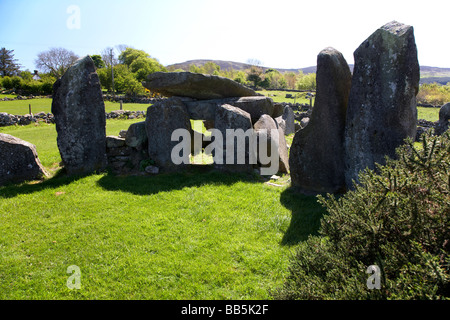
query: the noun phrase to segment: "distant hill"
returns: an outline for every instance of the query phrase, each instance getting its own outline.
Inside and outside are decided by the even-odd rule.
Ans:
[[[168,69],[171,70],[181,69],[187,71],[189,70],[189,66],[193,64],[200,67],[201,66],[208,62],[212,62],[220,66],[221,69],[225,70],[229,69],[240,70],[244,70],[250,68],[251,64],[230,61],[214,60],[202,59],[197,60],[191,60],[180,63],[174,64],[167,66]],[[275,69],[283,73],[286,72],[296,72],[300,69],[305,73],[315,73],[316,67],[314,67],[286,69],[263,67],[262,68],[264,71],[268,69]]]
[[[196,60],[191,60],[180,63],[174,64],[167,66],[168,70],[173,70],[180,69],[188,71],[191,64],[194,64],[198,66],[202,66],[208,62],[212,62],[220,66],[221,69],[225,70],[230,69],[239,70],[243,70],[247,69],[251,66],[246,63],[235,62],[231,61],[214,60],[202,59]],[[420,83],[429,83],[436,82],[441,84],[445,84],[450,82],[450,68],[444,68],[425,66],[420,66],[421,78]],[[275,69],[282,73],[289,72],[298,72],[300,69],[304,74],[315,73],[316,71],[316,66],[312,66],[304,68],[297,68],[287,69],[266,67],[262,67],[264,71],[268,69]],[[353,67],[354,67],[351,63],[349,66],[351,71],[353,72]]]
[[[450,68],[442,68],[425,66],[421,66],[421,83],[431,83],[436,82],[444,85],[450,82]]]

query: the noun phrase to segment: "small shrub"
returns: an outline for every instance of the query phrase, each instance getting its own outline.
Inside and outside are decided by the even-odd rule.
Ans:
[[[145,171],[145,168],[152,165],[156,165],[155,164],[154,160],[150,159],[145,159],[140,162],[140,168],[139,166],[140,171]]]
[[[53,82],[49,81],[43,81],[40,87],[41,94],[46,95],[51,95],[53,91]]]
[[[23,79],[18,76],[13,76],[11,79],[12,88],[14,88],[16,90],[22,89],[23,81],[24,83]]]
[[[319,237],[311,237],[301,245],[291,263],[290,274],[283,287],[276,292],[275,296],[281,299],[450,299],[450,133],[448,131],[441,136],[432,136],[430,132],[423,136],[420,148],[416,148],[411,140],[397,150],[398,160],[388,159],[386,166],[378,166],[377,173],[368,170],[360,174],[360,184],[340,198],[331,195],[318,197],[319,202],[327,208],[328,213],[322,220]],[[366,284],[369,276],[366,271],[370,265],[377,265],[381,271],[381,289],[369,290]]]
[[[3,77],[2,81],[2,85],[5,89],[9,90],[13,88],[13,85],[10,77],[8,76],[4,76],[6,77]]]

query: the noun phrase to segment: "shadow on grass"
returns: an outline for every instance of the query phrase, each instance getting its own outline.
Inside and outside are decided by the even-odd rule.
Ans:
[[[105,172],[104,176],[99,179],[98,185],[106,190],[111,191],[119,190],[139,195],[153,194],[166,191],[176,190],[180,190],[186,187],[199,186],[206,184],[212,184],[231,185],[239,181],[252,182],[260,182],[260,179],[256,175],[245,173],[228,173],[215,170],[212,166],[206,165],[193,166],[189,167],[181,172],[161,174],[153,176],[118,176],[108,172]],[[63,168],[52,177],[41,182],[37,182],[16,184],[11,183],[0,187],[0,198],[11,198],[23,194],[29,194],[51,188],[58,188],[72,183],[76,181],[94,174],[99,174],[96,172],[89,174],[67,176]]]
[[[159,174],[154,176],[117,176],[113,174],[106,175],[99,179],[98,184],[107,191],[119,191],[128,192],[137,195],[146,195],[155,194],[161,192],[168,192],[174,190],[180,190],[187,187],[199,186],[209,184],[231,185],[237,182],[243,181],[248,182],[258,182],[260,181],[256,175],[245,173],[228,173],[220,171],[214,169],[212,165],[192,165],[180,172]]]
[[[282,245],[292,246],[297,244],[300,242],[307,240],[310,235],[317,235],[320,227],[321,219],[326,212],[326,210],[317,200],[316,196],[302,194],[299,190],[292,187],[283,191],[280,197],[280,200],[283,206],[292,211],[292,216],[290,224],[281,242]]]
[[[238,182],[246,182],[259,183],[263,182],[262,178],[254,174],[242,173],[228,173],[214,169],[213,165],[200,165],[198,166],[190,166],[181,172],[161,174],[153,176],[118,176],[111,173],[104,174],[97,182],[100,187],[108,191],[119,191],[128,192],[137,195],[147,195],[193,187],[198,187],[204,185],[232,185]],[[280,198],[281,204],[292,212],[291,222],[281,241],[282,245],[292,246],[306,240],[311,235],[318,235],[321,219],[326,212],[325,208],[318,202],[316,197],[303,194],[291,187],[282,192]],[[90,175],[79,175],[69,176],[65,175],[64,170],[60,170],[55,176],[40,183],[30,184],[10,185],[0,188],[0,198],[11,198],[21,194],[29,194],[51,188],[58,188],[72,183]]]
[[[0,198],[11,198],[23,194],[29,194],[41,191],[48,188],[56,188],[70,184],[78,180],[96,173],[80,175],[74,175],[70,176],[66,175],[65,170],[61,169],[52,177],[41,182],[35,181],[31,183],[26,183],[16,184],[12,183],[4,185],[0,189]]]

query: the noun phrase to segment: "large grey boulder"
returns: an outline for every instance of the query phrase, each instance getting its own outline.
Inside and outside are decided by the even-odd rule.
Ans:
[[[127,131],[126,137],[125,140],[127,146],[131,147],[136,148],[140,150],[147,144],[148,140],[147,133],[146,124],[145,120],[140,122],[134,123],[130,125]]]
[[[240,172],[249,172],[253,169],[253,165],[256,164],[256,150],[254,149],[255,143],[255,138],[252,125],[251,118],[249,113],[231,105],[225,104],[217,108],[215,116],[215,128],[222,138],[222,158],[216,147],[213,154],[215,164],[217,168],[227,171]]]
[[[236,82],[230,79],[218,76],[193,73],[189,72],[156,72],[149,75],[143,85],[150,90],[168,97],[177,96],[184,97],[188,97],[201,100],[216,99],[235,97],[255,96],[258,95],[255,91]]]
[[[201,100],[187,100],[183,101],[187,108],[191,119],[198,120],[214,120],[217,108],[224,104],[228,104],[236,107],[249,113],[253,124],[264,114],[272,115],[273,111],[273,100],[264,96],[249,96],[247,97],[237,97],[221,99]]]
[[[41,164],[36,151],[36,147],[32,144],[16,137],[6,134],[0,133],[0,185],[3,185],[7,183],[20,183],[26,181],[35,180],[47,175],[46,171]]]
[[[296,132],[291,146],[289,162],[291,173],[291,182],[293,186],[312,193],[337,193],[345,190],[344,159],[344,136],[346,112],[352,77],[348,64],[340,52],[332,48],[326,48],[319,53],[317,60],[317,71],[316,75],[317,89],[314,107],[307,126]]]
[[[188,112],[191,119],[196,120],[204,120],[213,121],[215,117],[215,113],[218,106],[226,103],[226,100],[222,99],[202,100],[196,100],[192,99],[191,101],[183,101],[186,107]]]
[[[274,119],[283,115],[284,111],[285,105],[281,103],[273,103],[273,112],[272,116]]]
[[[263,114],[267,115],[272,116],[274,108],[272,99],[267,97],[261,96],[250,96],[246,97],[241,97],[233,99],[227,103],[231,105],[247,112],[250,116],[253,124],[257,122]]]
[[[156,103],[147,109],[146,124],[146,128],[148,140],[148,154],[150,159],[154,160],[155,164],[164,171],[174,171],[182,168],[189,163],[189,156],[191,152],[191,141],[192,130],[189,116],[186,107],[180,99],[168,99]],[[177,163],[172,156],[172,152],[177,145],[181,148],[177,154],[177,159],[182,158],[182,162]],[[180,135],[172,142],[172,136],[178,128],[183,130],[177,130],[185,136]]]
[[[289,161],[287,145],[283,130],[279,127],[273,118],[268,115],[263,114],[260,118],[254,125],[254,129],[256,134],[258,147],[258,162],[264,167],[272,167],[273,165],[271,161],[264,165],[265,160],[273,159],[276,155],[277,158],[276,162],[276,171],[270,174],[275,174],[279,172],[284,173],[289,173]],[[262,143],[266,144],[263,150],[267,150],[267,154],[262,155]],[[272,150],[272,144],[276,146],[277,150]],[[271,143],[271,139],[275,139],[275,143]],[[275,151],[275,155],[271,153]]]
[[[384,164],[386,156],[396,158],[395,149],[402,144],[407,137],[415,138],[417,127],[417,114],[416,97],[419,87],[420,73],[413,27],[393,21],[376,30],[369,38],[364,41],[354,53],[355,63],[351,90],[348,105],[345,136],[346,183],[348,188],[353,188],[353,181],[358,182],[358,173],[366,168],[376,169],[375,163]]]
[[[274,119],[276,122],[278,127],[280,127],[283,131],[284,135],[286,135],[286,122],[282,115],[280,116],[279,116]]]
[[[447,103],[440,108],[439,113],[439,120],[437,125],[435,131],[436,134],[440,135],[446,131],[447,130],[448,130],[450,118],[450,103]]]
[[[53,87],[52,113],[54,114],[57,133],[57,142],[63,163],[68,174],[82,174],[104,169],[107,165],[106,146],[106,125],[105,108],[100,83],[93,60],[88,56],[76,61],[61,78],[56,81]]]

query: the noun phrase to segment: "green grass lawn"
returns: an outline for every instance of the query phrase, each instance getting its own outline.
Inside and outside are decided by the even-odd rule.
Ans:
[[[257,91],[257,92],[269,97],[275,102],[279,103],[283,102],[294,103],[309,104],[310,102],[309,98],[305,98],[306,92],[290,92],[286,91],[266,90],[260,90],[262,91]],[[295,98],[286,98],[286,94],[290,94],[294,97],[297,95],[297,97]],[[312,103],[314,104],[314,99],[313,97]]]
[[[267,185],[258,176],[220,173],[209,166],[196,166],[182,173],[140,177],[120,177],[105,173],[79,177],[66,177],[59,171],[61,159],[56,144],[55,125],[40,123],[35,125],[0,128],[0,132],[11,134],[35,144],[41,161],[52,176],[44,181],[0,187],[0,299],[257,299],[271,299],[270,292],[283,284],[292,251],[312,234],[316,234],[325,211],[313,197],[303,196],[291,190],[285,176],[277,182],[280,186]],[[81,272],[81,290],[70,290],[66,284],[71,274],[67,274],[67,267],[77,265]],[[118,135],[119,131],[143,119],[107,121],[107,135]],[[431,121],[437,120],[438,109],[418,108],[419,116]],[[145,110],[146,105],[132,105],[123,109]],[[42,106],[50,106],[50,99],[38,99]],[[5,103],[0,101],[0,112],[5,112]],[[118,109],[117,105],[107,104],[107,108]],[[291,145],[293,135],[285,138]]]
[[[39,122],[37,125],[33,124],[25,126],[18,126],[0,127],[0,132],[10,134],[33,144],[36,146],[40,161],[46,168],[53,169],[57,168],[61,159],[57,145],[56,139],[57,135],[55,125]],[[107,120],[106,133],[108,135],[118,135],[121,130],[126,130],[132,123],[142,121],[144,119],[121,120],[112,119]]]
[[[41,98],[39,99],[22,100],[4,101],[0,101],[0,112],[5,112],[11,114],[18,115],[29,114],[29,106],[31,103],[32,113],[35,114],[39,112],[51,113],[52,98]],[[145,104],[127,103],[122,103],[123,110],[134,111],[146,111],[149,105]],[[120,110],[120,103],[116,102],[105,101],[105,108],[106,112],[112,112],[110,111]]]
[[[434,122],[439,120],[439,108],[430,108],[418,107],[418,119],[423,119]]]
[[[2,94],[4,93],[0,94],[0,99],[6,98],[10,98],[12,99],[16,97],[17,97],[17,95],[9,94]]]
[[[35,98],[37,99],[24,100],[0,101],[0,112],[4,112],[16,115],[23,115],[29,113],[29,105],[31,104],[32,113],[35,114],[41,112],[50,113],[52,100],[51,98]],[[265,91],[258,91],[258,92],[270,97],[274,102],[307,103],[309,104],[309,100],[304,97],[305,93],[290,92],[294,95],[299,93],[299,98],[296,99],[286,98],[285,97],[288,92],[282,91]],[[127,103],[123,103],[123,110],[136,111],[146,111],[149,105],[145,104]],[[105,108],[106,112],[112,112],[110,111],[120,110],[120,103],[116,102],[105,101]],[[0,98],[8,97],[12,98],[16,96],[12,95],[0,95]]]
[[[0,187],[0,299],[271,299],[270,291],[281,285],[286,275],[291,251],[311,234],[316,234],[324,210],[313,197],[298,195],[285,185],[281,187],[268,186],[257,176],[219,173],[208,166],[197,166],[182,173],[142,177],[119,177],[106,173],[71,178],[58,174],[42,182]],[[40,159],[46,167],[54,170],[60,159],[56,146],[56,131],[54,125],[25,126],[0,128],[0,132],[8,133],[27,140],[36,145]],[[70,276],[66,269],[72,265],[79,266],[81,273],[81,290],[71,290],[65,285]],[[116,135],[136,120],[107,120],[107,134]]]

